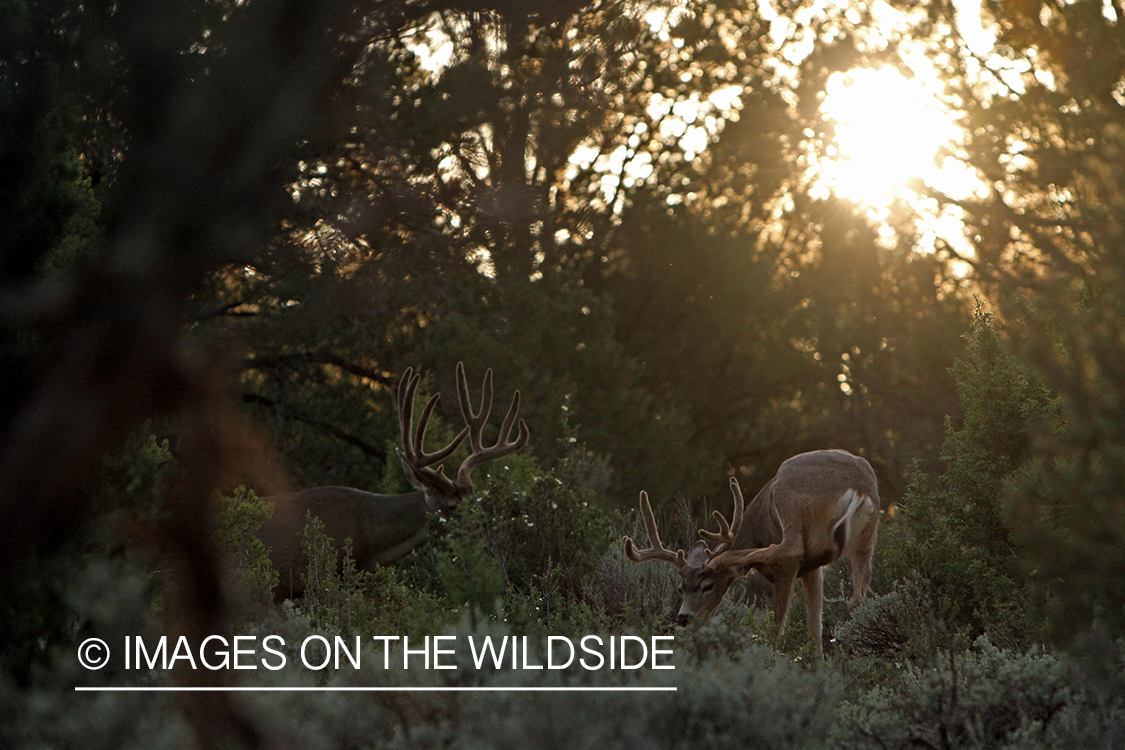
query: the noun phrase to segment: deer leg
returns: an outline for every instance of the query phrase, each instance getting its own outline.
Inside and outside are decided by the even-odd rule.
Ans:
[[[804,591],[804,598],[806,613],[806,628],[814,647],[814,653],[818,655],[822,654],[822,620],[823,598],[823,568],[818,567],[801,577]]]
[[[795,587],[797,568],[793,566],[784,566],[777,571],[774,586],[774,604],[775,622],[777,626],[777,637],[784,635],[787,622],[789,608]]]
[[[853,606],[858,605],[863,598],[870,584],[872,576],[872,562],[876,539],[878,517],[873,514],[856,521],[857,531],[849,541],[847,553],[853,587]]]

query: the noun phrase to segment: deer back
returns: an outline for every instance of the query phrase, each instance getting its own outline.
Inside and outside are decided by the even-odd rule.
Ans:
[[[867,460],[842,450],[819,450],[797,455],[783,462],[777,473],[746,507],[742,526],[732,545],[732,549],[755,549],[781,543],[784,535],[783,524],[792,526],[792,533],[799,533],[805,551],[801,573],[825,565],[839,557],[847,542],[849,534],[860,533],[855,524],[877,521],[879,498],[875,474]]]

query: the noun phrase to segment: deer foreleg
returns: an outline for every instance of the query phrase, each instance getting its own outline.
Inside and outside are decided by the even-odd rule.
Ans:
[[[795,586],[797,570],[795,566],[785,566],[777,571],[777,575],[774,585],[774,611],[778,638],[784,634],[787,622],[789,609]]]
[[[822,651],[822,620],[823,598],[823,568],[818,567],[802,576],[806,616],[806,626],[808,634],[814,645],[814,652],[819,655]]]

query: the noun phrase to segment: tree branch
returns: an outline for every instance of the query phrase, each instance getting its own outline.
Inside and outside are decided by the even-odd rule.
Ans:
[[[286,415],[298,421],[327,433],[359,449],[367,455],[384,460],[386,459],[386,451],[376,448],[360,438],[327,422],[303,415],[290,409],[286,406],[285,411]],[[286,405],[282,399],[273,399],[260,394],[244,393],[240,396],[243,402],[274,408]]]
[[[243,371],[255,369],[273,369],[295,361],[305,362],[310,364],[331,365],[338,367],[352,374],[380,384],[388,388],[394,388],[397,383],[397,378],[344,359],[335,355],[315,352],[297,352],[268,356],[257,356],[244,360],[239,369]]]

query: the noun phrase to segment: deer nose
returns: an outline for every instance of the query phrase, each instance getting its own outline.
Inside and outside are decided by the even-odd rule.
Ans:
[[[684,627],[688,625],[692,621],[692,616],[684,613],[677,614],[676,621],[677,625]]]

